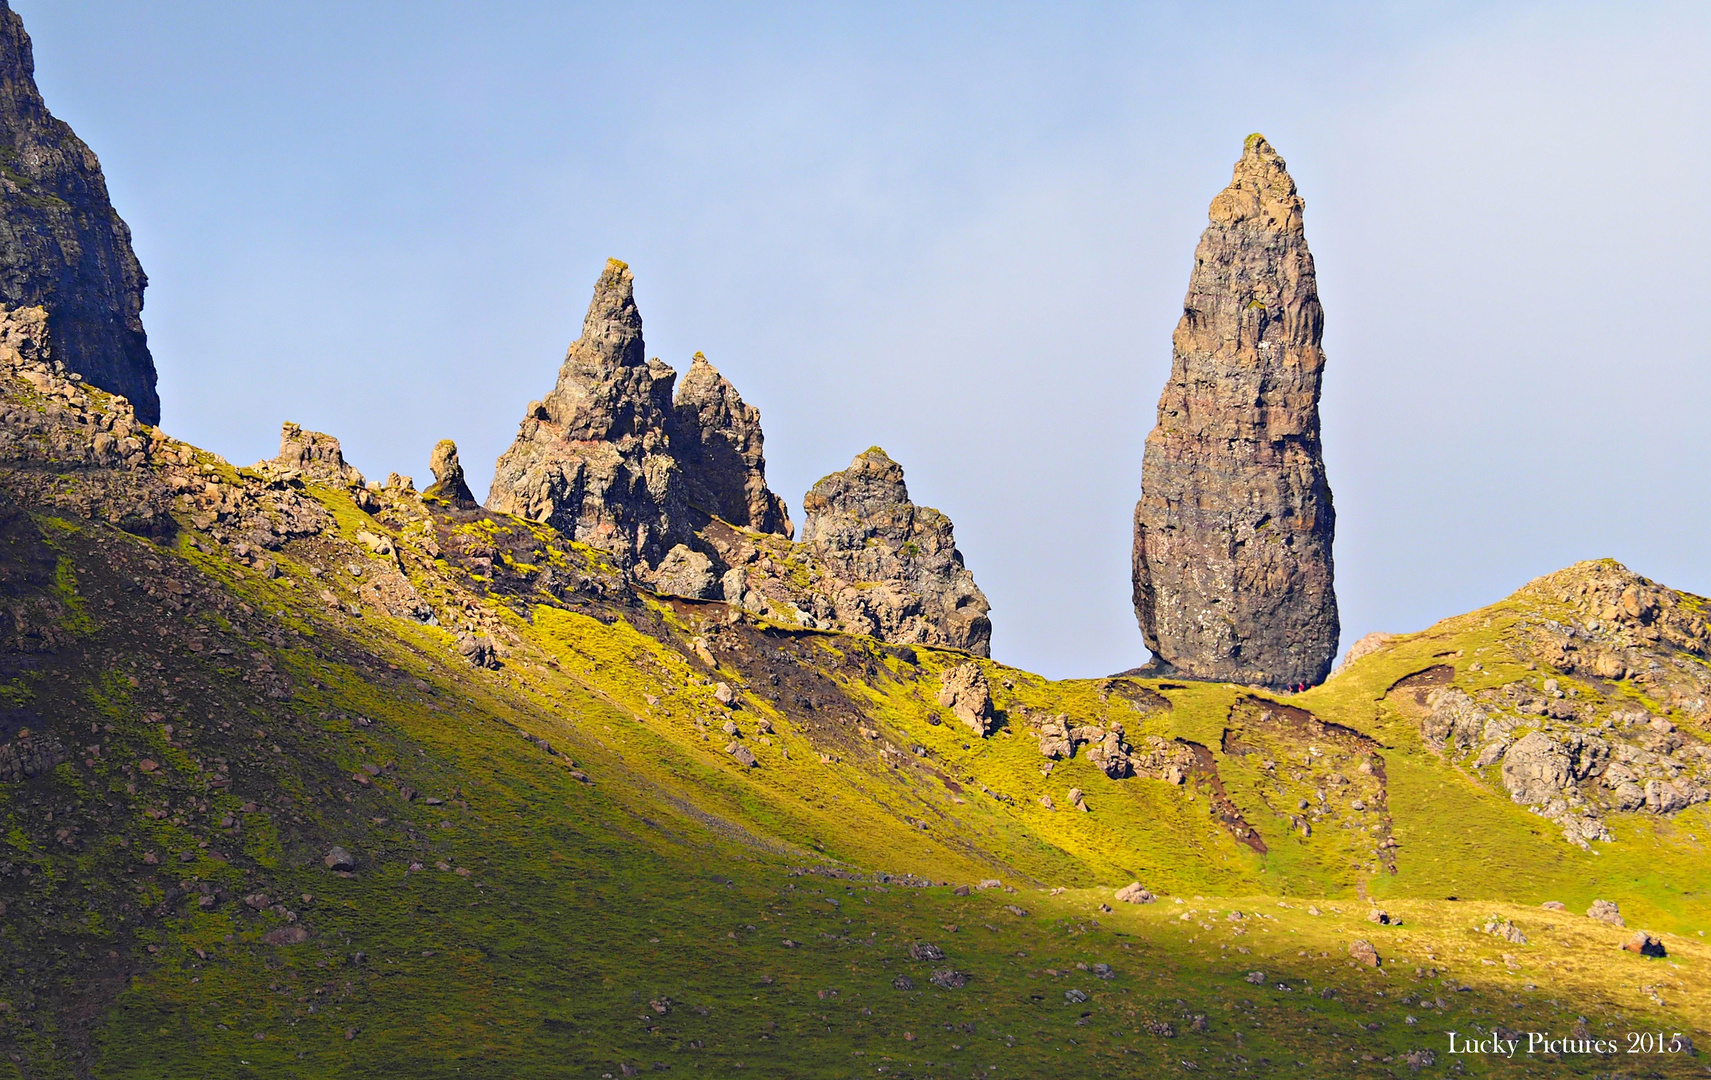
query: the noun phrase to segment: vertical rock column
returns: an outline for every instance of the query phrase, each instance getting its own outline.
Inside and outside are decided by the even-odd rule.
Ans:
[[[1333,581],[1334,512],[1322,456],[1318,408],[1322,371],[1322,312],[1302,223],[1303,204],[1283,161],[1262,136],[1249,136],[1230,185],[1213,200],[1173,344],[1172,372],[1159,401],[1157,423],[1145,442],[1141,499],[1134,514],[1133,579],[1136,615],[1157,669],[1186,677],[1285,687],[1322,682],[1334,659],[1340,631]]]

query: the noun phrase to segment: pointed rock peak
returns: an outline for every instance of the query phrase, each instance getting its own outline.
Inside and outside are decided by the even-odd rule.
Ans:
[[[704,512],[734,525],[789,537],[795,532],[783,501],[767,488],[759,409],[745,403],[736,388],[698,351],[676,394],[671,441],[682,467],[689,501]]]
[[[697,351],[692,358],[691,368],[678,386],[675,402],[680,408],[686,404],[728,395],[737,396],[734,387],[706,358],[702,352]]]
[[[1262,135],[1255,133],[1247,137],[1242,155],[1234,167],[1231,184],[1212,201],[1210,212],[1211,222],[1219,224],[1246,224],[1301,233],[1303,203],[1284,161]]]
[[[637,366],[645,363],[642,323],[634,298],[633,274],[627,264],[610,258],[595,285],[593,296],[585,318],[581,337],[572,346],[567,361],[580,358],[624,366]]]
[[[475,501],[466,481],[464,471],[459,461],[457,449],[454,440],[444,439],[436,444],[430,456],[430,468],[436,482],[423,493],[425,497],[439,498],[455,504],[473,506]]]
[[[876,445],[869,448],[853,459],[848,472],[859,475],[872,481],[896,485],[902,492],[901,498],[907,500],[907,494],[902,467],[886,453],[884,449]]]
[[[1282,161],[1262,136],[1249,138],[1229,186],[1212,201],[1209,223],[1197,247],[1182,317],[1173,336],[1173,370],[1160,396],[1156,424],[1146,440],[1132,554],[1135,610],[1158,670],[1189,677],[1287,688],[1322,681],[1333,662],[1340,631],[1333,582],[1334,511],[1319,438],[1323,315],[1301,219],[1302,203]]]

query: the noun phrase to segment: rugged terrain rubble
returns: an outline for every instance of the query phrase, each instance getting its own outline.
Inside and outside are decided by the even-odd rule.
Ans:
[[[140,317],[146,278],[131,248],[129,229],[112,207],[97,157],[64,122],[51,116],[36,87],[31,41],[17,14],[0,1],[0,304],[14,309],[45,308],[58,364],[104,389],[128,397],[142,423],[157,423],[160,416],[155,370]]]
[[[805,497],[806,522],[798,544],[784,502],[766,486],[760,415],[700,353],[672,400],[675,372],[659,360],[647,360],[630,269],[614,259],[599,279],[580,339],[572,345],[553,393],[530,406],[516,442],[500,459],[487,508],[539,521],[606,552],[638,582],[659,592],[699,599],[722,599],[756,613],[801,626],[868,634],[898,643],[946,645],[987,656],[990,637],[989,606],[957,552],[948,517],[910,501],[901,468],[876,447],[857,457],[849,469],[824,478]]]
[[[1711,673],[1703,662],[1711,647],[1703,602],[1661,587],[1613,561],[1584,562],[1532,582],[1511,599],[1528,611],[1507,639],[1508,650],[1534,673],[1526,679],[1469,693],[1448,683],[1454,671],[1446,665],[1422,672],[1392,687],[1392,695],[1414,706],[1424,743],[1436,752],[1499,781],[1512,799],[1562,826],[1564,837],[1578,845],[1611,840],[1610,814],[1640,812],[1668,816],[1711,798],[1711,747],[1702,728],[1711,711]],[[1685,730],[1676,718],[1694,718]]]
[[[1318,407],[1324,358],[1320,346],[1323,323],[1312,258],[1304,237],[1301,200],[1280,156],[1258,134],[1249,137],[1230,184],[1211,204],[1210,223],[1201,237],[1181,320],[1173,335],[1173,363],[1144,452],[1141,491],[1134,518],[1133,579],[1136,615],[1157,673],[1282,688],[1319,684],[1329,674],[1340,632],[1332,568],[1334,513],[1322,455]]]

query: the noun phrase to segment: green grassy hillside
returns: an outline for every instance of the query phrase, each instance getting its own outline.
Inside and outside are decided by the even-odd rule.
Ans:
[[[1446,1032],[1535,1031],[1621,1040],[1631,1031],[1681,1032],[1706,1045],[1707,803],[1664,812],[1598,810],[1613,839],[1571,843],[1561,823],[1512,800],[1501,767],[1430,734],[1452,688],[1498,723],[1619,740],[1689,787],[1705,737],[1696,598],[1670,594],[1663,614],[1625,623],[1598,607],[1610,566],[1579,566],[1485,610],[1383,644],[1314,690],[1286,698],[1244,687],[1125,678],[1055,682],[964,654],[786,627],[719,604],[638,593],[596,555],[537,525],[426,500],[399,482],[367,488],[274,468],[242,470],[128,421],[123,404],[79,385],[5,377],[0,506],[0,813],[1,1069],[20,1077],[545,1076],[1126,1076],[1197,1072],[1282,1076],[1697,1074],[1705,1058],[1675,1055],[1452,1057]],[[1122,729],[1135,774],[1113,779],[1086,752],[1051,762],[1038,733],[1061,715],[1069,728]],[[945,671],[973,662],[992,688],[993,730],[982,738],[937,701]],[[1662,960],[1619,949],[1637,926],[1662,939]],[[1619,902],[1625,930],[1581,915],[1595,898]],[[1159,896],[1143,906],[1113,896],[1132,880]],[[1379,968],[1352,958],[1356,940],[1375,947]],[[121,429],[138,448],[94,437]]]

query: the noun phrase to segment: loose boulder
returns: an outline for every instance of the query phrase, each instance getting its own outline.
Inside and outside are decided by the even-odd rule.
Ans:
[[[1363,939],[1357,939],[1348,945],[1348,953],[1354,960],[1363,965],[1375,968],[1381,966],[1381,960],[1375,948],[1370,942]]]
[[[329,869],[336,871],[347,872],[354,871],[358,865],[354,856],[341,846],[333,846],[323,858],[324,865]]]
[[[1621,914],[1617,903],[1610,901],[1599,899],[1594,901],[1586,913],[1587,917],[1619,927],[1626,926]]]
[[[1650,958],[1661,958],[1666,956],[1666,948],[1660,939],[1644,931],[1637,931],[1630,940],[1622,946],[1625,950]]]
[[[976,663],[965,663],[949,669],[940,677],[941,689],[936,699],[940,705],[949,709],[963,723],[982,738],[989,733],[993,719],[989,684],[983,671]]]
[[[1113,897],[1122,902],[1137,904],[1150,904],[1156,902],[1157,897],[1136,881],[1116,891]]]

